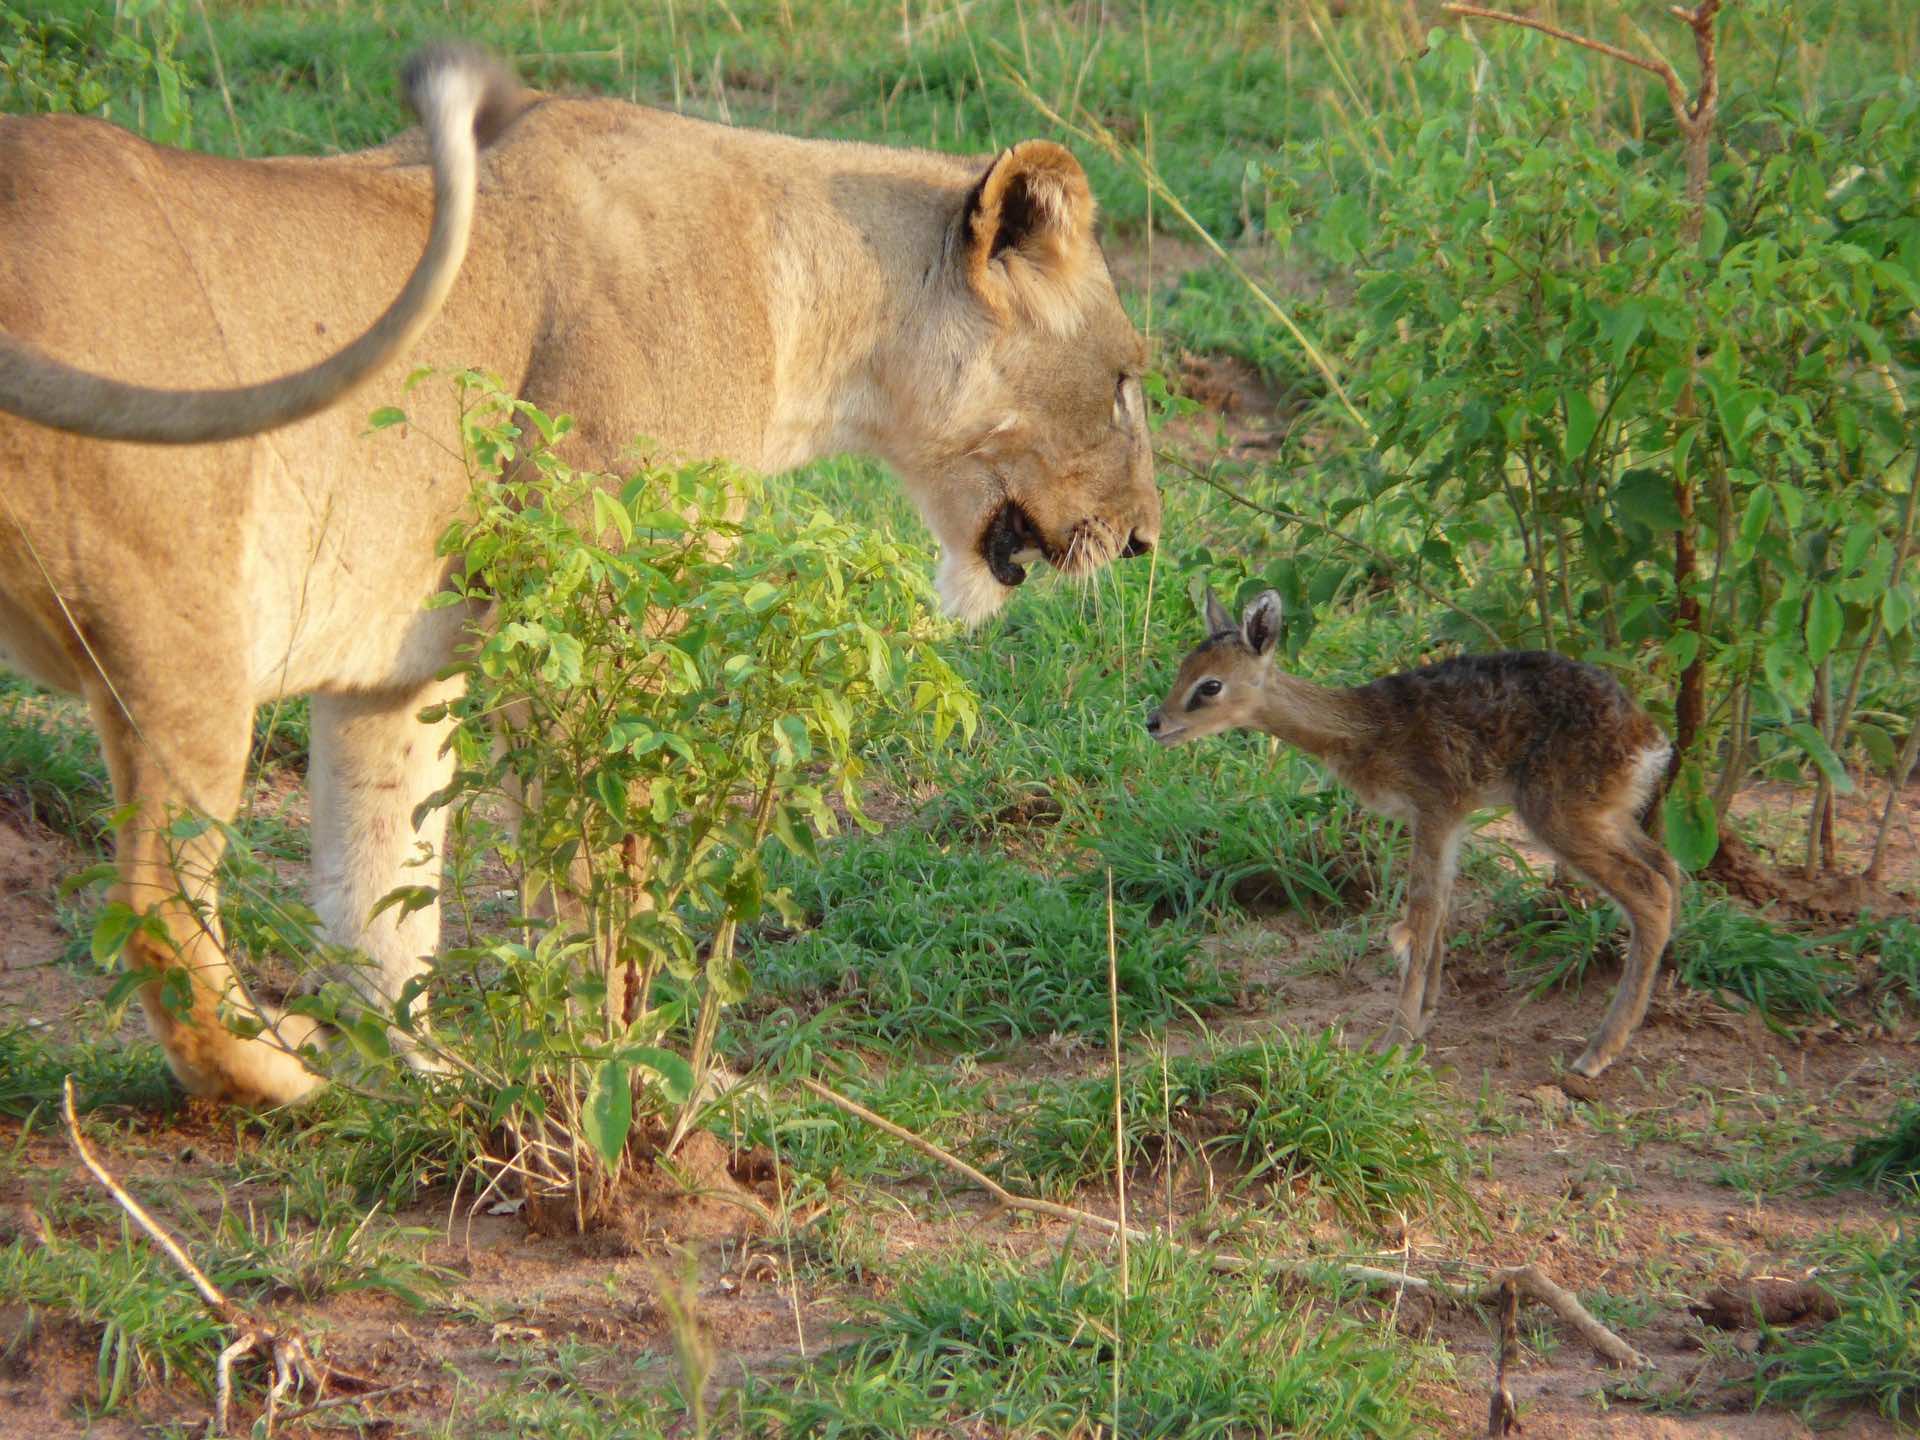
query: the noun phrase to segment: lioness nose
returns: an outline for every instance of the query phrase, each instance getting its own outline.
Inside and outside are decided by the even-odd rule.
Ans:
[[[1136,530],[1130,533],[1129,539],[1122,553],[1122,558],[1133,558],[1149,554],[1153,548],[1154,541],[1149,537],[1144,537]]]

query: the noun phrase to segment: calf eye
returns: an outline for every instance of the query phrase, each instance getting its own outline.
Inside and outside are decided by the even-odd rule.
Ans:
[[[1198,708],[1205,701],[1217,697],[1223,689],[1223,682],[1216,678],[1208,678],[1198,683],[1191,693],[1186,708],[1190,711]]]

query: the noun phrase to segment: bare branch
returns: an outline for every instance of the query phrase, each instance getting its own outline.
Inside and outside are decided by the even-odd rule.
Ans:
[[[1676,114],[1685,122],[1689,112],[1685,89],[1672,65],[1663,57],[1646,57],[1537,19],[1472,4],[1447,3],[1440,6],[1444,12],[1465,17],[1483,19],[1538,31],[1559,40],[1591,50],[1656,75],[1662,80]]]
[[[228,1435],[234,1361],[257,1351],[272,1367],[274,1378],[267,1395],[264,1430],[270,1437],[281,1400],[306,1388],[322,1401],[328,1380],[339,1379],[368,1390],[372,1382],[317,1362],[299,1331],[262,1322],[226,1296],[150,1213],[118,1181],[94,1153],[79,1130],[72,1075],[63,1082],[63,1112],[68,1137],[81,1162],[123,1210],[190,1281],[215,1317],[238,1333],[218,1359],[214,1430],[218,1435]]]

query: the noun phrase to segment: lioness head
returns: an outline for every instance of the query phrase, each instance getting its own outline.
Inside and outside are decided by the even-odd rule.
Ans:
[[[1094,205],[1085,174],[1068,150],[1034,139],[997,155],[949,218],[943,247],[905,329],[894,382],[912,387],[892,408],[899,419],[887,449],[942,547],[937,584],[947,611],[971,624],[997,611],[1038,558],[1069,575],[1086,576],[1117,557],[1147,554],[1158,538],[1160,517],[1140,381],[1146,346],[1123,310],[1093,232]]]

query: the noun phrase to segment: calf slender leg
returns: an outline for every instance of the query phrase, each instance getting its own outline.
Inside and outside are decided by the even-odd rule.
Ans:
[[[1571,1066],[1576,1073],[1592,1079],[1602,1073],[1620,1056],[1645,1016],[1659,963],[1671,933],[1679,885],[1679,870],[1669,855],[1643,832],[1630,815],[1616,811],[1595,814],[1524,816],[1539,839],[1589,878],[1620,907],[1629,922],[1630,940],[1626,966],[1608,1011],[1583,1054]]]
[[[1414,822],[1410,855],[1407,910],[1402,920],[1389,929],[1389,942],[1399,962],[1400,986],[1395,1018],[1382,1044],[1383,1048],[1412,1043],[1424,1033],[1423,1008],[1445,894],[1450,883],[1451,858],[1457,850],[1458,819],[1423,816]]]
[[[1436,922],[1425,961],[1425,976],[1421,1013],[1421,1035],[1429,1028],[1437,1012],[1450,913],[1463,828],[1455,828],[1450,833],[1441,858],[1435,903]]]

